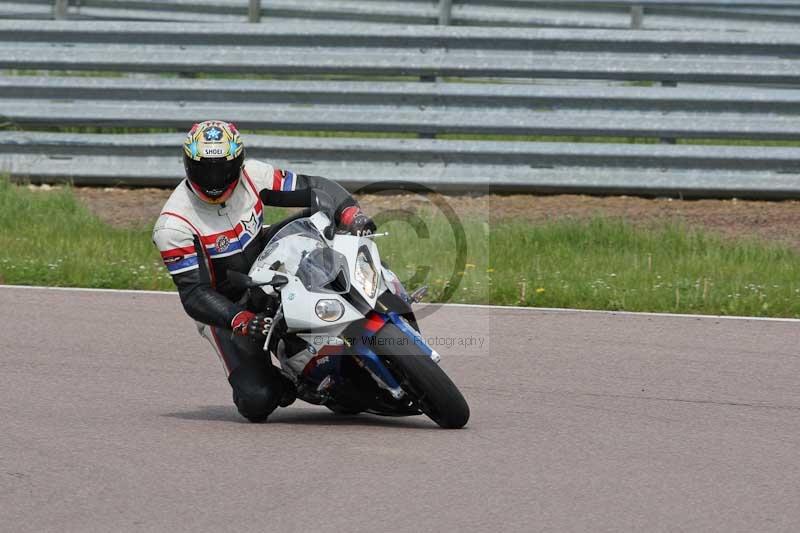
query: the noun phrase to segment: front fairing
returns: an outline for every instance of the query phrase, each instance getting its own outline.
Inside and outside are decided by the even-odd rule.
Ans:
[[[251,278],[257,283],[270,281],[277,274],[287,277],[288,283],[280,289],[283,313],[289,332],[316,331],[332,332],[341,331],[347,324],[364,317],[367,312],[374,310],[379,295],[386,290],[377,247],[371,238],[338,234],[331,240],[325,239],[323,233],[328,221],[320,212],[310,217],[292,221],[276,233],[259,256],[250,271]],[[315,305],[322,299],[338,300],[345,309],[343,316],[332,322],[320,320],[315,313]],[[356,273],[360,262],[363,274],[365,256],[375,277],[374,286],[364,287]],[[268,286],[263,289],[270,294],[275,290]]]
[[[337,235],[333,242],[334,248],[348,259],[348,265],[351,282],[351,293],[354,292],[366,305],[370,309],[374,309],[379,296],[386,288],[378,248],[374,241],[370,238],[348,235]],[[362,253],[376,274],[375,287],[373,291],[369,291],[358,279],[356,273],[359,263],[358,258]]]
[[[291,222],[275,234],[254,263],[254,268],[261,269],[265,268],[281,274],[295,277],[303,284],[307,291],[341,293],[349,291],[349,268],[347,258],[330,246],[319,232],[316,226],[310,218],[303,218]]]

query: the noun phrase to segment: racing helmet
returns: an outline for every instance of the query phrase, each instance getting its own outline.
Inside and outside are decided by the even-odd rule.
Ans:
[[[237,129],[232,123],[216,120],[207,120],[194,125],[188,133],[183,146],[183,159],[186,176],[191,187],[200,199],[208,203],[217,204],[225,202],[231,195],[238,182],[244,159],[244,148]]]

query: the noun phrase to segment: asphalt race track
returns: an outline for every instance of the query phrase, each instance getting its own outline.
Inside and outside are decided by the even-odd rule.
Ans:
[[[719,531],[800,531],[800,322],[453,307],[443,307],[423,321],[423,333],[438,343],[444,366],[470,402],[473,417],[465,430],[442,431],[426,418],[385,419],[369,415],[339,417],[322,408],[300,404],[278,411],[265,426],[246,423],[235,411],[220,363],[186,318],[175,295],[0,288],[0,531],[409,531]],[[446,345],[460,340],[473,346]]]

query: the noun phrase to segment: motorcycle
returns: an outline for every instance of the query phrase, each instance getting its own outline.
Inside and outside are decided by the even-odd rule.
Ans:
[[[256,313],[272,306],[275,312],[271,329],[264,345],[265,356],[277,359],[281,372],[295,384],[298,398],[312,404],[322,405],[339,414],[371,413],[386,416],[426,415],[443,428],[461,428],[467,423],[470,412],[466,401],[456,386],[438,364],[441,356],[426,343],[421,335],[411,304],[421,299],[424,289],[408,294],[395,274],[382,263],[375,239],[382,234],[360,236],[332,233],[331,220],[321,211],[311,216],[292,220],[274,234],[249,271],[249,275],[229,271],[229,281],[247,290],[247,305]]]

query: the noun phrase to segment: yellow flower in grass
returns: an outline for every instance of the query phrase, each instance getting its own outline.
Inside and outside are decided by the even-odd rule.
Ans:
[[[535,291],[538,294],[540,294],[545,292],[545,289],[542,287],[538,287],[540,288],[536,288]]]

